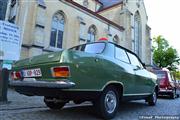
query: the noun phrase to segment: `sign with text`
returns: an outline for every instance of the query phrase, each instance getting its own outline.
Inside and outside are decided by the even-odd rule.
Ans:
[[[20,45],[21,43],[20,36],[20,31],[18,26],[17,28],[17,25],[4,21],[0,21],[0,60],[19,60],[20,54],[20,47],[21,49]]]

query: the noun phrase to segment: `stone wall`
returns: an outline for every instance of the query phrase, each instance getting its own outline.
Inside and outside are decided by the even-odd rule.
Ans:
[[[32,0],[31,2],[24,2],[20,1],[19,4],[19,11],[17,16],[16,23],[20,28],[22,33],[21,37],[23,41],[22,43],[22,47],[21,58],[25,58],[29,57],[34,56],[52,51],[61,50],[59,49],[50,47],[50,43],[51,25],[53,15],[57,12],[60,11],[64,14],[65,18],[65,28],[63,38],[63,44],[61,48],[66,49],[84,42],[79,40],[80,30],[80,23],[79,18],[81,18],[85,24],[85,29],[84,33],[87,37],[88,32],[88,28],[92,25],[96,25],[97,31],[96,40],[97,40],[102,37],[108,37],[108,30],[111,30],[111,35],[112,37],[116,35],[121,41],[123,34],[123,32],[116,26],[112,25],[105,20],[93,14],[74,5],[69,2],[65,1],[54,0],[50,2],[51,1],[45,0],[44,6],[40,5],[36,0]]]
[[[118,4],[110,8],[97,13],[95,13],[95,4],[98,2],[95,0],[88,0],[89,4],[87,8],[84,7],[82,8],[65,0],[52,0],[54,1],[44,0],[43,4],[38,2],[38,0],[32,0],[28,2],[24,2],[23,0],[19,0],[19,3],[17,9],[17,14],[15,23],[20,27],[21,31],[22,47],[21,58],[25,58],[45,53],[52,51],[61,50],[59,49],[50,47],[50,40],[52,17],[56,12],[60,11],[64,14],[65,18],[65,26],[63,38],[63,43],[62,48],[66,49],[76,45],[84,43],[84,41],[79,41],[80,35],[80,23],[83,22],[84,26],[83,33],[83,37],[84,35],[87,40],[88,30],[91,25],[96,26],[97,31],[96,40],[102,37],[106,37],[113,41],[114,36],[118,37],[119,41],[117,43],[126,48],[133,51],[132,46],[132,42],[134,39],[134,14],[138,11],[140,15],[142,27],[142,32],[141,52],[140,57],[142,61],[148,64],[152,63],[151,62],[151,45],[149,39],[150,34],[147,30],[147,16],[144,4],[143,2],[138,2],[135,0],[130,0],[126,3],[125,1],[123,4]],[[73,0],[77,3],[83,5],[83,0]],[[119,29],[120,28],[116,26],[122,26],[126,29],[124,31]],[[98,14],[102,16],[112,22],[109,22],[96,14]],[[112,24],[112,23],[113,21],[116,25]],[[91,12],[86,9],[92,10]]]
[[[128,0],[128,2],[124,2],[124,3],[113,7],[100,12],[99,13],[99,14],[116,23],[119,25],[123,26],[125,29],[123,35],[123,40],[120,44],[128,49],[133,51],[132,44],[132,43],[134,39],[134,16],[137,11],[139,12],[141,21],[141,28],[142,34],[141,38],[142,40],[140,44],[141,48],[140,49],[140,53],[139,58],[140,56],[141,60],[147,64],[150,64],[152,59],[151,56],[151,45],[148,39],[150,38],[150,34],[147,34],[146,30],[147,22],[147,15],[145,7],[143,2],[138,2],[138,0]]]

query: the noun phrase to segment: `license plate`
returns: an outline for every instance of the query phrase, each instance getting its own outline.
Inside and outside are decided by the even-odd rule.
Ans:
[[[23,77],[27,78],[26,77],[28,78],[29,77],[41,77],[42,76],[41,69],[39,68],[35,69],[31,69],[25,70],[22,71],[23,75]]]

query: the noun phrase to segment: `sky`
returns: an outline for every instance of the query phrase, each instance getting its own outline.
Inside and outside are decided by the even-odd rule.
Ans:
[[[180,0],[144,0],[145,5],[147,14],[148,16],[148,24],[151,28],[151,30],[152,38],[157,36],[160,35],[161,35],[169,42],[170,46],[172,46],[178,51],[179,57],[180,55]]]
[[[180,57],[180,0],[144,0],[145,5],[148,18],[148,24],[151,28],[151,32],[152,34],[151,36],[152,38],[158,36],[158,35],[162,35],[165,39],[169,41],[169,44],[175,48],[178,52],[178,53]]]

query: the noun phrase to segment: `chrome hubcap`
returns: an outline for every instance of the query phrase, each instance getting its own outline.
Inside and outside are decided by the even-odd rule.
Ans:
[[[176,94],[174,89],[173,94],[173,98],[175,98]]]
[[[115,109],[117,104],[117,100],[116,95],[113,91],[110,91],[106,94],[105,99],[105,108],[108,113],[113,113]]]
[[[157,96],[155,91],[153,94],[153,102],[155,103],[157,99]]]

